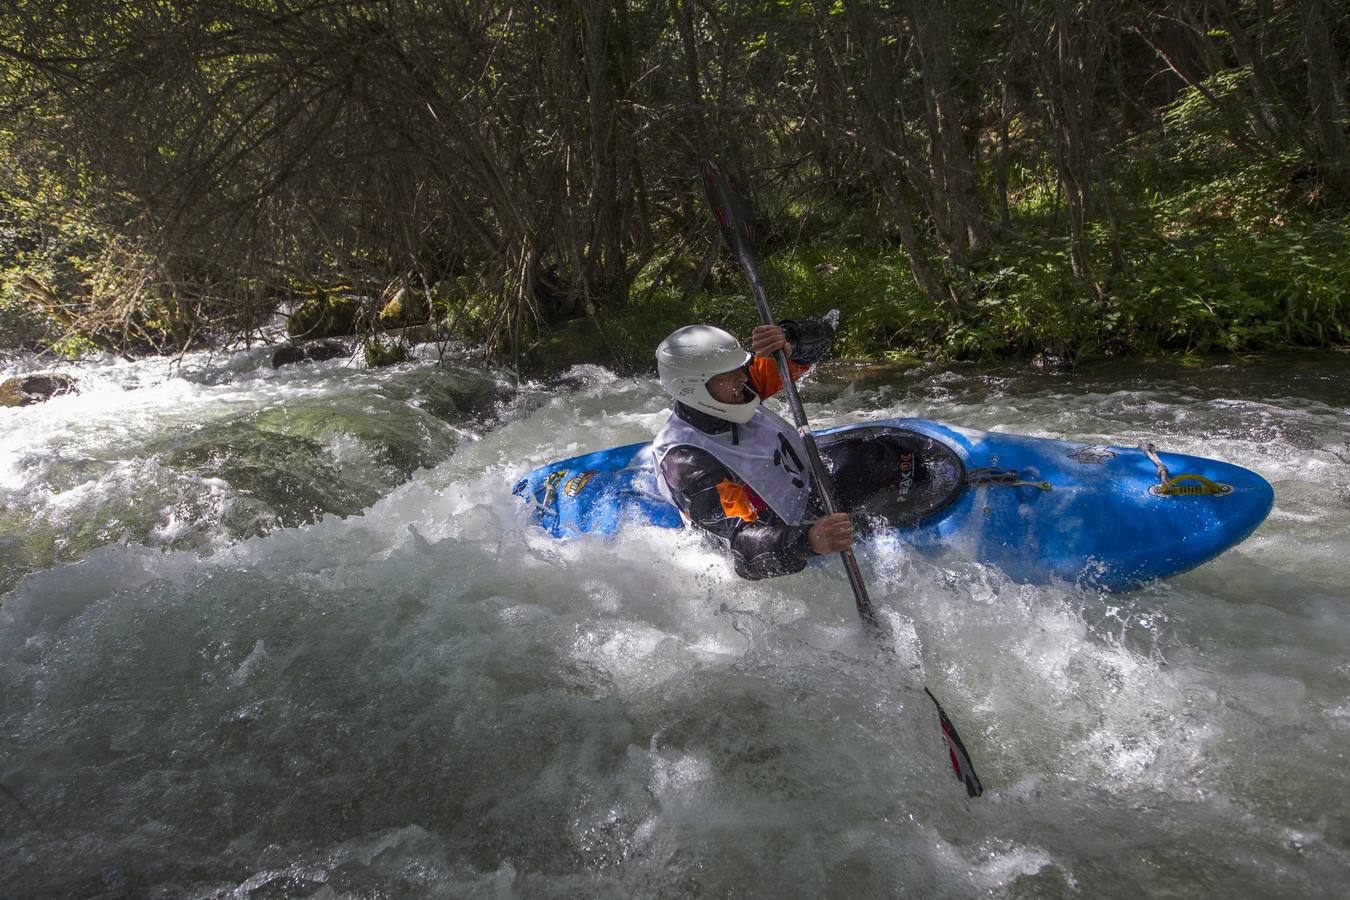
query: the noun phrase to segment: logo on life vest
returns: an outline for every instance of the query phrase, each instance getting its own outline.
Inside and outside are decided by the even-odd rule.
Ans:
[[[912,453],[901,453],[899,467],[901,478],[897,490],[897,494],[901,497],[906,497],[913,485],[914,465],[914,458]]]
[[[804,465],[801,459],[785,435],[780,433],[778,437],[779,449],[775,450],[773,458],[775,466],[781,467],[789,476],[794,486],[800,489],[805,486],[805,481],[801,476],[804,471]]]

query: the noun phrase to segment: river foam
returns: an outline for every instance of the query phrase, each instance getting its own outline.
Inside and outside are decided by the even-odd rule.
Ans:
[[[0,888],[8,895],[250,896],[404,894],[431,896],[1136,896],[1143,894],[1336,897],[1350,862],[1350,778],[1340,763],[1350,729],[1347,591],[1345,413],[1314,392],[1300,405],[1253,382],[1195,383],[1133,372],[1062,380],[1002,373],[901,371],[857,379],[841,368],[808,387],[808,411],[823,424],[906,415],[1091,441],[1162,437],[1169,449],[1220,456],[1263,472],[1277,487],[1276,513],[1251,540],[1202,569],[1128,594],[1104,595],[1065,585],[1025,586],[961,558],[922,558],[894,548],[862,555],[873,594],[894,628],[894,653],[879,656],[857,626],[845,579],[826,564],[789,579],[742,583],[695,534],[650,529],[557,544],[531,525],[509,486],[522,471],[555,458],[644,438],[665,415],[654,382],[581,369],[560,390],[531,386],[501,400],[487,424],[466,424],[450,455],[347,516],[332,514],[199,548],[116,539],[24,576],[0,603],[0,779],[33,814],[0,796]],[[988,789],[970,802],[949,772],[923,676],[956,719]],[[96,452],[103,437],[60,425]]]

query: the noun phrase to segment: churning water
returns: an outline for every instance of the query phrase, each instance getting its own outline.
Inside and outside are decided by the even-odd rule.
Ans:
[[[1277,490],[1273,515],[1248,542],[1197,571],[1128,594],[1104,595],[1066,584],[1025,587],[972,563],[860,552],[873,594],[895,627],[897,656],[877,660],[859,628],[844,578],[829,565],[771,582],[743,583],[693,534],[649,529],[558,544],[530,525],[510,488],[520,474],[548,460],[650,437],[666,414],[655,382],[584,367],[559,384],[521,388],[479,366],[420,361],[374,373],[340,361],[272,371],[260,352],[80,367],[82,393],[0,413],[0,872],[3,896],[924,897],[1339,896],[1350,879],[1350,360],[1345,355],[1287,356],[1246,363],[1102,365],[1067,377],[1006,370],[831,368],[806,387],[807,411],[819,425],[901,416],[1125,446],[1150,438],[1162,448],[1222,458],[1260,471]],[[915,688],[919,665],[957,722],[986,783],[986,796],[969,802],[946,764],[932,707]]]

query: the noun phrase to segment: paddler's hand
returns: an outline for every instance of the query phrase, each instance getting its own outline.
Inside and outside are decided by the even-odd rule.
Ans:
[[[811,550],[818,555],[826,555],[840,552],[853,546],[854,538],[853,527],[848,513],[840,512],[822,518],[814,523],[808,532],[807,541]]]
[[[761,325],[756,327],[752,333],[750,342],[751,352],[758,357],[770,357],[777,349],[783,349],[786,355],[791,358],[793,351],[791,345],[787,340],[784,330],[779,325]]]

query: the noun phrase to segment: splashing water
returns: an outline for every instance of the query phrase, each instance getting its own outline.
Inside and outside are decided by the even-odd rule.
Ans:
[[[314,521],[326,513],[348,515],[360,512],[416,471],[444,460],[463,437],[476,438],[483,418],[507,386],[464,366],[409,366],[385,374],[353,367],[345,360],[271,370],[267,347],[220,360],[196,353],[177,363],[161,359],[87,365],[75,372],[82,390],[38,406],[0,411],[0,592],[11,588],[22,573],[78,558],[93,548],[119,539],[174,549],[215,549],[243,538]]]
[[[1330,354],[1190,370],[1177,365],[1104,365],[1070,377],[970,369],[830,368],[804,390],[812,422],[827,426],[876,417],[921,416],[973,427],[1127,445],[1149,438],[1170,450],[1214,456],[1256,469],[1276,487],[1276,510],[1252,539],[1198,571],[1127,594],[1103,595],[1067,585],[1026,586],[960,560],[860,553],[874,597],[895,627],[898,659],[877,660],[856,622],[844,577],[827,566],[771,582],[743,583],[694,534],[648,529],[557,544],[531,525],[509,488],[521,473],[552,459],[650,437],[666,414],[656,383],[583,367],[551,390],[423,362],[375,373],[334,363],[272,373],[248,355],[189,359],[172,372],[151,361],[81,371],[86,392],[0,415],[0,546],[9,582],[0,610],[0,784],[0,891],[6,895],[622,897],[643,896],[1338,896],[1350,861],[1350,778],[1343,763],[1350,731],[1350,446],[1350,360]],[[931,704],[914,688],[919,665],[958,724],[988,790],[970,803],[948,769]]]

